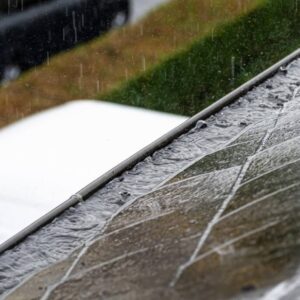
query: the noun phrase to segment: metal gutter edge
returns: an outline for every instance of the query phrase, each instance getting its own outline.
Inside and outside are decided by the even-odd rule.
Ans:
[[[112,169],[94,181],[78,192],[69,199],[39,219],[21,231],[5,242],[0,245],[0,254],[18,244],[28,236],[52,221],[69,208],[90,197],[94,193],[113,179],[131,168],[138,163],[142,161],[147,157],[170,143],[170,142],[191,129],[200,120],[204,120],[211,116],[230,104],[243,95],[272,76],[280,69],[300,56],[300,48],[280,61],[241,86],[208,107],[158,139]]]

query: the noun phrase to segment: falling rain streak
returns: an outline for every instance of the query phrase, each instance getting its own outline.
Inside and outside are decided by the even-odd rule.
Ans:
[[[231,78],[232,84],[234,83],[235,79],[235,58],[233,55],[231,58]]]

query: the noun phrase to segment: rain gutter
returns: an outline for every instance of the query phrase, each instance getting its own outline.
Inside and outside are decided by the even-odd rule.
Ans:
[[[121,163],[91,183],[54,209],[0,245],[0,254],[7,250],[12,248],[18,244],[28,236],[32,234],[42,227],[51,222],[69,208],[74,206],[80,202],[87,199],[98,190],[104,186],[113,179],[119,176],[126,171],[131,169],[135,165],[162,148],[166,146],[174,140],[194,127],[198,121],[207,119],[242,96],[255,87],[268,79],[280,70],[284,71],[285,66],[300,56],[300,48],[283,59],[238,88],[211,105],[172,130]]]

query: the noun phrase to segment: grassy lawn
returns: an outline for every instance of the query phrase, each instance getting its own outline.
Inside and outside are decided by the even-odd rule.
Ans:
[[[264,0],[256,9],[228,24],[215,29],[214,35],[210,35],[193,43],[189,48],[171,57],[145,74],[127,82],[113,91],[105,94],[99,94],[98,98],[168,112],[191,115],[196,113],[288,54],[300,46],[300,1],[290,0]]]
[[[19,79],[0,89],[0,127],[33,113],[55,106],[73,99],[90,98],[108,99],[113,101],[179,113],[192,114],[199,105],[195,105],[201,97],[201,102],[208,101],[202,95],[214,87],[216,96],[223,93],[224,89],[219,90],[223,83],[219,81],[220,75],[213,76],[211,71],[217,68],[225,75],[230,64],[232,56],[236,56],[235,64],[239,63],[239,57],[234,51],[229,55],[230,45],[223,45],[224,55],[221,49],[215,49],[224,59],[224,65],[215,65],[220,62],[218,57],[211,57],[210,51],[212,46],[219,47],[218,41],[223,33],[216,29],[220,24],[229,23],[239,16],[247,14],[255,8],[263,0],[173,0],[152,13],[139,23],[117,30],[68,52],[60,54],[51,59],[49,63],[28,72]],[[206,76],[201,73],[211,69]],[[188,110],[184,105],[191,106]],[[205,51],[206,44],[209,48]],[[237,35],[235,41],[239,39]],[[209,37],[203,40],[205,36]]]

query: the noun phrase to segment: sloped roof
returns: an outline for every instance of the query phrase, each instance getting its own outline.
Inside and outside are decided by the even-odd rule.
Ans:
[[[31,248],[38,264],[43,254],[49,265],[32,277],[27,274],[27,280],[11,293],[8,299],[37,299],[96,299],[221,299],[234,297],[276,299],[287,293],[291,299],[295,298],[300,280],[297,275],[299,265],[300,187],[300,59],[290,65],[222,111],[206,120],[206,125],[202,122],[188,133],[184,135],[96,193],[92,199],[72,210],[89,213],[73,221],[86,220],[88,225],[79,223],[70,231],[69,212],[15,248],[14,253],[9,251],[0,257],[0,275],[4,276],[4,261],[9,274],[9,266],[13,267],[12,258],[19,255],[18,268],[25,268],[24,260],[28,257],[19,258],[23,251]],[[122,204],[117,201],[126,202],[104,227],[93,220],[96,225],[91,225],[86,219],[97,206],[99,217],[108,207],[112,211]],[[45,242],[39,250],[36,243],[48,232],[47,239],[55,240]],[[53,257],[64,252],[64,259],[57,263]],[[61,222],[57,235],[51,233],[57,222]],[[76,230],[84,233],[80,240],[73,236]],[[69,239],[74,239],[73,245],[65,242]]]

